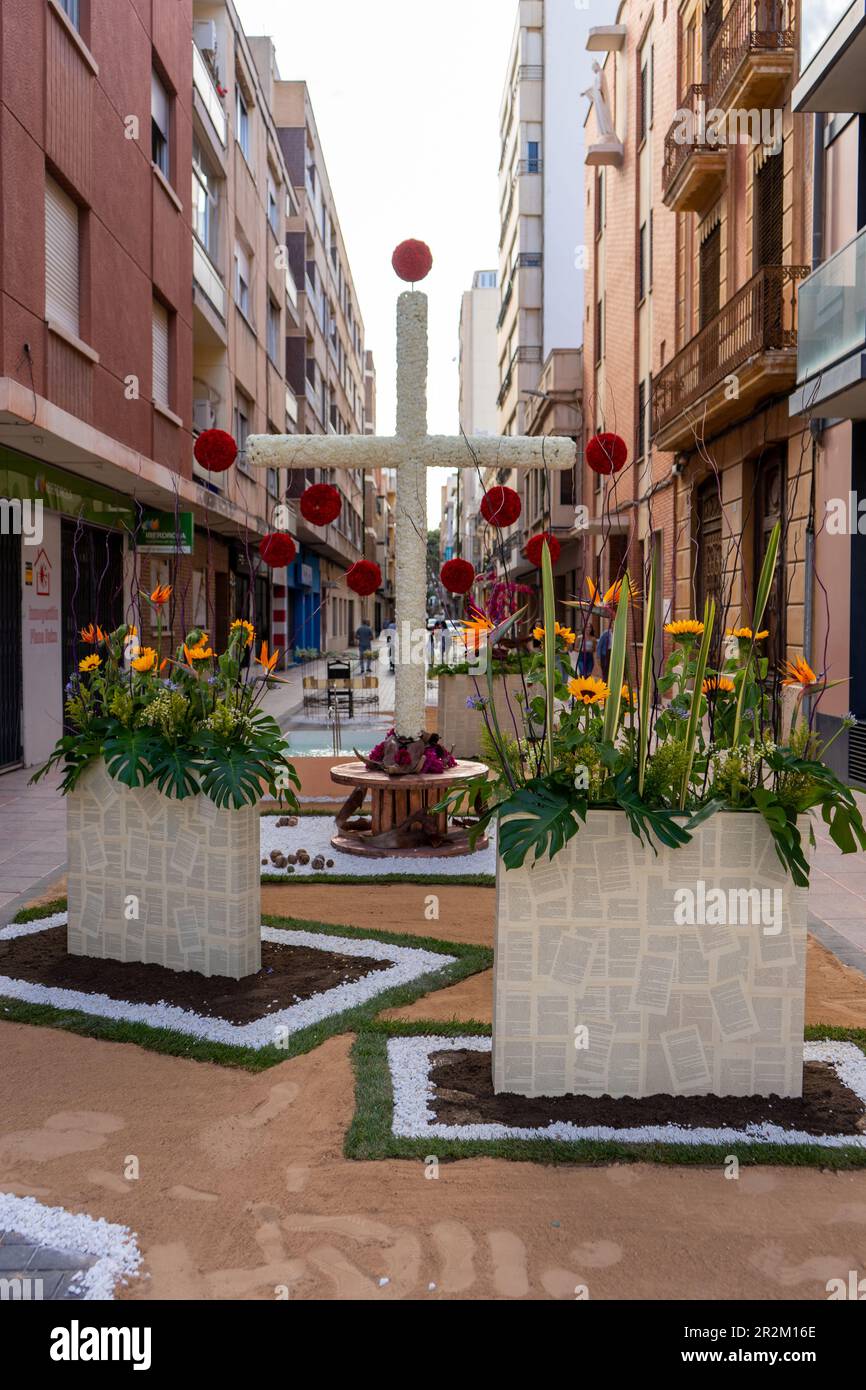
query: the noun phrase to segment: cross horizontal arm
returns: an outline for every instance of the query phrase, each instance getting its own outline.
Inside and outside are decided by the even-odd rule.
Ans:
[[[397,467],[401,461],[411,456],[421,459],[428,467],[455,468],[502,468],[566,470],[574,466],[576,458],[575,444],[570,438],[558,436],[529,437],[517,436],[429,436],[417,441],[409,441],[396,437],[368,435],[268,435],[251,435],[247,441],[247,462],[251,467],[297,469],[328,468],[348,470]]]

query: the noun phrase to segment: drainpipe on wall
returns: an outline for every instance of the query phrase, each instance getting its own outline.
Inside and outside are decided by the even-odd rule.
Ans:
[[[804,632],[803,636],[804,658],[813,669],[813,636],[816,472],[818,453],[818,439],[823,429],[824,420],[814,420],[809,423],[812,440],[812,461],[809,511],[807,523],[804,563]],[[812,241],[811,270],[815,271],[823,261],[825,160],[824,143],[825,113],[816,113],[814,117],[813,138]],[[807,698],[804,702],[806,716],[811,718],[811,700]]]

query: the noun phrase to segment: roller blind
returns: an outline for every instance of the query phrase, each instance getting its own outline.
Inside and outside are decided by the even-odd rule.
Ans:
[[[170,405],[169,396],[169,326],[167,309],[158,301],[153,300],[152,332],[153,350],[153,400],[167,409]]]
[[[51,177],[47,175],[45,186],[45,315],[76,336],[80,336],[79,289],[79,210],[77,205]]]

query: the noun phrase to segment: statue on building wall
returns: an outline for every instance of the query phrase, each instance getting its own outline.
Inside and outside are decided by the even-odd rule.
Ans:
[[[599,137],[603,140],[616,139],[613,119],[605,76],[601,66],[597,60],[592,63],[593,79],[593,84],[581,93],[589,98],[595,111],[596,122]]]

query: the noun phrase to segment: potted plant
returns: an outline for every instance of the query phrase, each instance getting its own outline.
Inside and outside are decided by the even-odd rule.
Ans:
[[[637,595],[627,577],[617,588],[608,680],[573,675],[565,638],[556,621],[550,556],[543,551],[543,647],[529,670],[532,717],[543,727],[540,741],[514,741],[504,737],[501,722],[490,718],[487,735],[496,749],[497,786],[473,834],[496,815],[499,821],[493,1060],[495,1089],[528,1095],[801,1094],[810,813],[819,809],[835,843],[845,854],[866,847],[866,832],[852,791],[831,772],[803,702],[827,686],[800,660],[772,673],[762,652],[764,616],[779,545],[778,525],[765,554],[750,625],[728,630],[715,665],[709,664],[717,615],[710,599],[701,618],[667,624],[674,648],[658,680],[652,668],[657,578],[653,567],[646,596],[639,678],[628,663],[629,610]],[[794,698],[793,717],[782,724],[780,688]],[[462,794],[467,802],[481,789],[471,784]]]
[[[66,688],[66,732],[33,780],[55,767],[62,768],[61,789],[68,799],[68,949],[72,953],[129,961],[156,962],[170,968],[240,978],[260,969],[259,801],[265,792],[295,808],[298,780],[276,721],[259,707],[263,694],[273,683],[278,655],[263,642],[254,660],[254,626],[240,619],[232,624],[225,652],[214,653],[207,633],[195,627],[172,655],[163,656],[163,612],[172,592],[168,586],[159,586],[146,598],[156,613],[156,647],[141,646],[135,626],[123,625],[108,634],[92,623],[81,631],[82,642],[91,648]]]
[[[496,761],[496,752],[488,740],[486,727],[492,714],[517,739],[524,736],[529,692],[527,683],[528,657],[519,650],[506,648],[491,640],[510,626],[511,618],[516,621],[524,610],[509,613],[506,623],[497,622],[490,607],[485,613],[470,604],[470,616],[462,622],[462,644],[452,647],[450,660],[429,667],[429,679],[438,678],[438,721],[442,740],[458,758],[482,757]],[[486,707],[490,712],[485,720],[481,713]],[[488,683],[488,673],[494,679]]]

